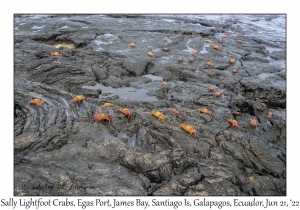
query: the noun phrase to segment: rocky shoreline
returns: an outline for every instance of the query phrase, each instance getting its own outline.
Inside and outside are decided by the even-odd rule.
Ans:
[[[211,196],[286,195],[286,71],[285,67],[286,51],[281,45],[247,36],[244,32],[232,26],[233,22],[218,24],[202,19],[194,20],[172,17],[163,22],[159,16],[136,15],[49,15],[41,16],[15,15],[14,58],[14,195],[77,195],[126,195]],[[110,124],[106,121],[92,122],[92,117],[100,111],[112,115]],[[192,125],[196,130],[196,137],[178,126],[180,124]],[[153,109],[161,112],[167,117],[164,122],[149,114]],[[44,106],[27,105],[31,98],[41,98],[44,102]],[[133,111],[130,119],[116,110],[123,107]],[[80,103],[69,103],[77,95],[85,95],[87,100]],[[235,130],[228,121],[234,118],[240,126]],[[209,109],[213,114],[200,113],[199,108]],[[250,126],[250,118],[257,121],[257,127]],[[62,57],[49,55],[55,51],[62,53]],[[172,114],[171,109],[180,110],[180,115]],[[222,46],[221,50],[211,49],[212,45]],[[105,103],[113,103],[112,107],[100,107]],[[212,96],[216,92],[223,92],[221,97]],[[214,66],[203,65],[208,61],[213,62]],[[214,93],[208,90],[208,86],[214,86]],[[229,64],[229,59],[236,59],[234,64]],[[241,116],[235,116],[231,112],[240,112]],[[269,111],[273,113],[271,118],[266,117]],[[167,86],[160,86],[163,81],[167,82]],[[133,41],[137,47],[128,46]],[[178,62],[178,57],[183,57],[183,62]],[[232,73],[232,69],[238,69],[238,73]],[[224,39],[227,30],[231,33]],[[193,56],[193,63],[187,60]],[[193,54],[193,50],[197,50],[199,54]],[[162,48],[171,48],[163,52]],[[154,57],[147,55],[151,51]],[[208,38],[213,44],[207,43]]]

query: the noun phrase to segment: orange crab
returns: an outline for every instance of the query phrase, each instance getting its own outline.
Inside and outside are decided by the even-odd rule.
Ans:
[[[257,121],[254,119],[250,119],[250,125],[254,127],[257,127]]]
[[[220,51],[222,48],[222,46],[214,45],[210,47],[213,49],[215,49]]]
[[[213,41],[209,40],[204,40],[204,41],[209,43],[213,43]]]
[[[235,116],[241,116],[243,114],[240,112],[233,112],[231,113]]]
[[[170,37],[170,34],[166,34],[167,37]]]
[[[160,112],[156,110],[154,110],[150,112],[150,116],[154,115],[155,116],[159,119],[157,120],[161,119],[163,122],[163,124],[166,118],[165,115],[164,115]]]
[[[222,96],[222,92],[217,92],[212,95],[218,97]]]
[[[238,128],[239,126],[236,120],[232,119],[230,119],[226,122],[232,123],[231,124],[233,128]]]
[[[136,47],[136,44],[134,43],[130,43],[129,46],[132,47]]]
[[[198,51],[197,50],[193,50],[193,54],[196,55],[198,55]]]
[[[234,69],[233,68],[232,73],[237,73],[238,71],[238,69]]]
[[[51,51],[50,56],[56,56],[63,57],[63,55],[58,52],[52,52]]]
[[[161,86],[167,86],[169,84],[165,81],[161,83]]]
[[[179,64],[181,62],[183,62],[183,57],[179,57],[178,60]]]
[[[229,61],[230,64],[234,64],[236,61],[237,60],[231,59]]]
[[[117,112],[121,112],[122,113],[126,116],[128,117],[128,120],[132,115],[132,111],[131,111],[127,108],[119,108],[121,109],[117,110]]]
[[[223,35],[223,38],[227,38],[227,35]]]
[[[214,91],[214,87],[213,86],[209,86],[208,89],[210,91]]]
[[[225,34],[229,36],[232,34],[228,31],[226,31]]]
[[[204,108],[200,108],[196,110],[202,113],[209,114],[213,114],[213,112],[208,110],[209,109]]]
[[[103,103],[105,104],[101,105],[101,108],[107,107],[114,106],[114,104],[108,103]]]
[[[86,96],[80,95],[78,95],[74,97],[70,102],[70,103],[77,102],[79,104],[81,101],[86,100]]]
[[[175,109],[171,109],[170,112],[173,112],[175,115],[179,116],[180,112],[179,111]]]
[[[98,120],[99,123],[101,120],[107,120],[110,125],[110,116],[113,116],[111,114],[99,113],[100,114],[95,114],[92,119],[92,123],[93,122],[96,120]]]
[[[261,103],[262,108],[263,107],[267,107],[268,106],[264,103]]]
[[[238,43],[242,43],[242,40],[237,40]]]
[[[205,62],[204,65],[205,66],[214,66],[214,64],[212,62],[208,61],[209,62]]]
[[[28,103],[28,105],[33,104],[37,105],[36,106],[36,107],[40,105],[40,106],[44,106],[44,101],[38,98],[35,98],[31,99]]]
[[[266,116],[267,119],[271,119],[273,114],[271,111],[268,111],[267,115]]]
[[[195,137],[196,137],[196,129],[190,125],[184,124],[179,124],[179,127],[183,128],[185,130],[190,133],[189,136],[190,136],[193,132]]]
[[[189,62],[194,62],[194,58],[192,57],[190,57],[189,60]]]
[[[162,50],[166,52],[170,52],[171,51],[170,48],[162,48]]]
[[[151,57],[155,56],[154,55],[152,52],[147,52],[147,54]]]

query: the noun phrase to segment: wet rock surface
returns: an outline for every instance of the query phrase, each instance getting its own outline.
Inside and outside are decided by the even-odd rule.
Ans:
[[[218,24],[204,19],[190,19],[182,17],[165,17],[141,15],[19,15],[15,16],[14,70],[14,191],[15,195],[147,195],[161,196],[172,195],[208,196],[231,195],[243,196],[252,195],[286,195],[286,90],[285,47],[280,44],[271,44],[247,35],[247,29],[239,30],[229,21]],[[101,112],[112,115],[110,123],[106,120],[92,122],[93,115]],[[188,124],[195,128],[197,137],[181,128],[178,124]],[[165,122],[148,113],[156,109],[166,116]],[[44,107],[28,103],[31,98],[39,98],[44,101]],[[69,103],[77,95],[85,95],[87,100],[80,103]],[[130,118],[116,111],[123,107],[133,111]],[[226,121],[234,118],[240,126],[236,130]],[[207,108],[212,114],[200,113],[198,108]],[[211,49],[212,44],[223,46],[221,50]],[[257,120],[257,127],[250,126],[250,119]],[[49,55],[55,51],[62,53],[62,57]],[[231,31],[231,36],[223,38],[225,31]],[[100,107],[105,103],[113,103],[112,107]],[[213,62],[215,66],[204,66],[207,61]],[[216,92],[222,92],[220,98],[212,95]],[[179,109],[180,115],[173,113],[171,109]],[[234,116],[231,112],[242,112],[241,116]],[[236,64],[230,64],[228,59],[236,59]],[[214,93],[208,90],[208,86],[214,86]],[[137,45],[133,48],[129,46],[132,41]],[[273,113],[271,118],[266,117],[269,111]],[[189,57],[193,57],[195,62],[188,62]],[[162,81],[167,81],[167,86],[161,86]],[[151,58],[146,52],[151,52],[155,55]],[[213,40],[213,44],[206,43],[207,39]],[[167,53],[161,48],[171,48]],[[193,54],[193,50],[198,50],[198,55]],[[176,61],[183,56],[183,62]],[[231,73],[237,67],[238,73]]]

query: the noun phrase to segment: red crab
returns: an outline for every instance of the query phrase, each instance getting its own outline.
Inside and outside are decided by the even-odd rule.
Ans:
[[[98,120],[99,123],[101,120],[107,120],[110,125],[110,116],[113,116],[111,114],[99,113],[100,114],[95,114],[92,119],[92,123],[93,122],[96,120]]]

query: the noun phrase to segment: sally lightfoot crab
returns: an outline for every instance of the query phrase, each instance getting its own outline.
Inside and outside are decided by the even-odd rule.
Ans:
[[[172,112],[177,116],[179,116],[180,113],[181,112],[175,109],[171,109],[170,112]]]
[[[101,108],[113,106],[115,105],[111,103],[103,103],[105,104],[101,105]]]
[[[213,112],[208,110],[209,109],[204,108],[200,108],[196,110],[202,113],[209,114],[213,114]]]
[[[257,121],[254,119],[250,119],[250,125],[254,127],[257,127]]]
[[[239,126],[236,120],[232,119],[230,119],[226,122],[232,123],[231,124],[233,128],[238,128]]]
[[[58,52],[52,52],[51,51],[50,56],[54,56],[63,57],[63,55]]]
[[[183,128],[185,130],[190,133],[189,136],[193,134],[194,133],[195,138],[196,136],[196,129],[190,125],[184,124],[179,124],[179,127]]]
[[[44,101],[38,98],[35,98],[31,99],[28,103],[28,105],[33,104],[35,104],[37,106],[44,106]]]
[[[110,116],[113,116],[111,114],[99,113],[100,114],[95,114],[92,119],[92,123],[93,122],[96,120],[98,120],[99,123],[101,120],[107,120],[110,125]]]
[[[126,116],[127,116],[128,120],[132,115],[132,111],[131,111],[127,108],[119,108],[121,109],[117,110],[117,112],[120,112]]]
[[[154,115],[155,116],[158,118],[159,121],[161,119],[163,122],[163,124],[166,118],[165,115],[164,115],[160,112],[156,110],[154,110],[150,112],[150,116]]]
[[[78,95],[74,97],[70,102],[71,103],[77,102],[78,104],[82,101],[84,101],[82,100],[86,101],[86,96],[80,95]]]

